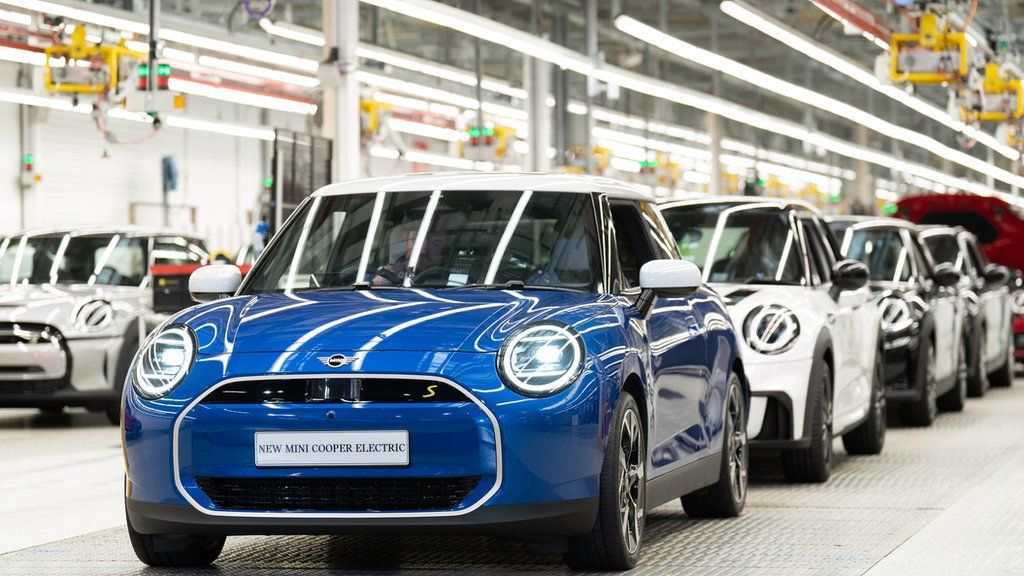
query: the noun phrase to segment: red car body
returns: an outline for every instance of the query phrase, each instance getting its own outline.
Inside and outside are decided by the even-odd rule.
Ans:
[[[898,201],[896,216],[920,224],[939,224],[951,226],[961,226],[973,233],[978,239],[988,259],[996,263],[1018,270],[1024,270],[1024,201],[1018,204],[999,197],[960,193],[954,194],[910,196]],[[1024,360],[1024,315],[1014,314],[1014,329],[1015,357]],[[1024,301],[1015,294],[1015,301]]]

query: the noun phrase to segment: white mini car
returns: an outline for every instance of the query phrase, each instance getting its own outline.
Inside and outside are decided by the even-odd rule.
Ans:
[[[147,332],[172,313],[192,304],[186,289],[188,275],[207,261],[208,255],[202,241],[184,233],[123,227],[107,228],[38,230],[20,233],[0,241],[0,407],[35,407],[48,412],[57,412],[70,405],[105,412],[114,424],[119,418],[120,391],[131,359]]]
[[[705,279],[725,300],[733,322],[743,335],[743,354],[752,394],[748,429],[752,448],[780,450],[785,477],[794,481],[824,482],[831,473],[833,435],[842,435],[845,448],[850,454],[877,454],[882,450],[886,431],[886,401],[881,369],[882,342],[879,311],[867,286],[868,270],[860,261],[838,260],[835,242],[816,210],[802,202],[738,197],[676,201],[659,206],[684,256],[702,268]]]

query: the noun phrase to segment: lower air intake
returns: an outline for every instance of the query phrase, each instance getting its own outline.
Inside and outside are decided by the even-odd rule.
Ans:
[[[217,507],[228,510],[290,512],[396,512],[439,511],[455,509],[479,484],[480,476],[440,478],[238,478],[196,477],[199,487]]]

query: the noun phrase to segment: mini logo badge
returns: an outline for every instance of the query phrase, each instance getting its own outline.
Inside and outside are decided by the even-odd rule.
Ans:
[[[351,363],[356,359],[346,357],[345,355],[339,354],[333,354],[335,355],[318,357],[318,361],[327,366],[333,368],[339,368]]]

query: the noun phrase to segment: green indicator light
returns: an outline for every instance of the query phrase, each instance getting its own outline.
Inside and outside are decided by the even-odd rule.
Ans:
[[[766,183],[766,182],[763,178],[759,178],[756,183],[757,183],[757,186],[762,187],[764,187]]]
[[[882,207],[882,212],[887,215],[894,215],[898,213],[898,206],[894,204],[887,204]]]
[[[480,135],[480,129],[476,127],[471,127],[468,132],[469,136],[472,138],[478,138]]]
[[[32,154],[26,154],[24,157],[24,164],[29,165],[34,164],[34,155]]]
[[[640,161],[640,164],[641,168],[653,168],[657,166],[657,162],[652,160],[648,160],[644,161]]]
[[[149,69],[148,65],[140,65],[138,69],[137,75],[141,78],[145,78],[149,77]]]
[[[837,195],[835,195],[830,197],[830,201],[833,203],[840,203],[841,201],[841,196]]]
[[[492,136],[494,135],[494,131],[493,128],[485,128],[484,131],[484,135],[487,136]]]
[[[270,177],[264,178],[263,185],[265,188],[269,188],[273,186],[273,179]]]
[[[158,76],[163,77],[169,77],[171,74],[171,66],[168,64],[159,64],[157,70]]]

